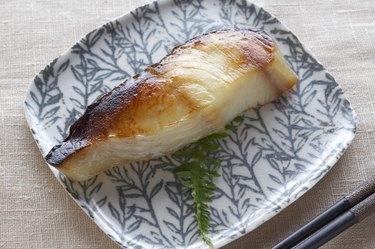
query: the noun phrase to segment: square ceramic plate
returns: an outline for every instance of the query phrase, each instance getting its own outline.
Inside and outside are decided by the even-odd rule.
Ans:
[[[285,95],[277,101],[257,109],[247,111],[239,128],[226,139],[221,141],[221,149],[215,156],[223,162],[220,170],[221,176],[217,182],[220,189],[216,194],[212,206],[211,234],[215,247],[219,247],[249,232],[285,208],[313,186],[326,174],[348,146],[354,136],[356,125],[355,114],[340,88],[332,77],[301,44],[294,34],[269,13],[247,1],[225,0],[196,0],[192,1],[164,0],[143,6],[92,31],[50,64],[36,76],[29,89],[25,103],[26,116],[35,139],[43,155],[67,136],[70,127],[90,103],[132,75],[138,73],[151,64],[157,62],[178,44],[203,33],[224,28],[246,28],[262,30],[269,34],[278,44],[290,66],[299,76],[300,81],[291,93]],[[99,227],[121,246],[129,248],[205,248],[198,237],[191,200],[172,173],[177,163],[172,157],[164,157],[153,161],[135,163],[128,167],[116,167],[90,180],[82,182],[72,182],[57,171],[51,168],[64,187]]]

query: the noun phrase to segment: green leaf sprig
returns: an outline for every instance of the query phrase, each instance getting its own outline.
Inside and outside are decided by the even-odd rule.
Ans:
[[[189,189],[195,206],[195,214],[200,238],[210,247],[213,248],[213,244],[211,238],[209,237],[210,221],[210,215],[211,215],[209,203],[213,201],[212,196],[217,188],[216,184],[212,181],[221,175],[216,170],[221,165],[219,161],[211,157],[210,158],[210,153],[219,149],[220,146],[218,140],[226,138],[229,135],[224,131],[223,133],[215,133],[208,136],[175,153],[174,156],[187,161],[177,168],[175,172],[179,177],[183,185]],[[224,128],[228,131],[236,130],[238,125],[244,119],[238,117]]]

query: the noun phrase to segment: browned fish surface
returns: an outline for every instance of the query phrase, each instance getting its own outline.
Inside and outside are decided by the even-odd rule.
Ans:
[[[117,164],[154,158],[173,152],[184,146],[212,133],[219,131],[236,116],[245,110],[274,100],[284,91],[292,87],[297,81],[297,77],[288,66],[273,40],[265,34],[248,30],[226,30],[211,33],[197,37],[176,48],[157,64],[151,66],[141,73],[116,87],[110,92],[88,107],[85,113],[70,129],[70,134],[63,143],[54,147],[46,157],[47,162],[61,171],[73,180],[82,180],[87,179]]]

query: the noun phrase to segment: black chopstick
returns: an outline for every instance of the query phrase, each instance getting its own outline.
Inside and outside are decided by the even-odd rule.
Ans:
[[[310,249],[317,248],[336,236],[351,226],[365,218],[375,207],[375,177],[367,181],[356,189],[351,193],[343,198],[331,207],[292,234],[271,249],[289,249],[299,244],[296,248],[301,249]],[[303,242],[302,241],[312,234],[312,236]]]
[[[314,249],[318,248],[344,231],[353,225],[360,222],[364,219],[371,213],[375,210],[375,193],[358,204],[332,221],[302,242],[295,247],[295,249]]]

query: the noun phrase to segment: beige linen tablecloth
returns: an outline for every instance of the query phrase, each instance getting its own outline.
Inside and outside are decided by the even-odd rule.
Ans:
[[[143,0],[97,0],[93,1],[57,0],[32,0],[28,1],[14,0],[0,0],[0,184],[0,248],[33,248],[37,249],[64,248],[118,248],[84,213],[74,202],[63,189],[47,167],[34,142],[23,115],[23,102],[27,89],[35,74],[53,59],[70,47],[82,36],[99,25],[134,8],[147,2]],[[375,0],[337,0],[299,1],[257,0],[256,3],[275,15],[296,34],[326,68],[331,72],[343,89],[358,115],[359,123],[357,135],[349,149],[332,170],[310,191],[284,211],[254,231],[224,248],[269,248],[276,242],[328,207],[368,177],[375,174]],[[375,248],[375,214],[369,219],[347,231],[323,247],[329,249],[340,249]]]

